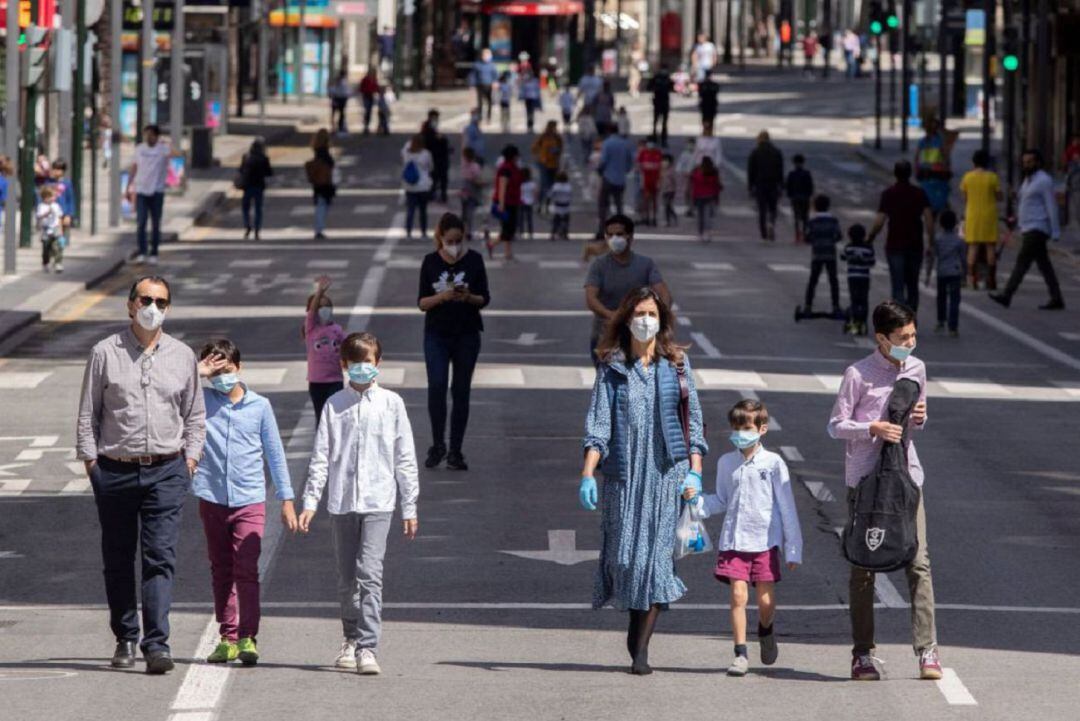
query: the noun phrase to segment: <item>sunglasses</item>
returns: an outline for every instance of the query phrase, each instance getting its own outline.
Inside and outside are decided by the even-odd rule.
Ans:
[[[140,296],[135,299],[143,307],[147,307],[154,303],[160,310],[164,310],[169,306],[170,302],[167,298],[156,298],[149,296]]]

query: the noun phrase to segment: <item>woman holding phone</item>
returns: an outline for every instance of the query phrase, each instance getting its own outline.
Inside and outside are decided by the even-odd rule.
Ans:
[[[480,334],[483,328],[480,310],[490,302],[485,265],[481,255],[464,246],[465,227],[461,218],[453,213],[444,213],[435,229],[436,250],[425,257],[420,271],[418,305],[425,314],[424,350],[428,384],[428,407],[432,430],[432,443],[425,462],[426,468],[435,468],[445,459],[451,470],[469,470],[461,449],[468,420],[471,383],[481,345]],[[450,422],[449,448],[446,442],[447,399],[448,386],[453,400]]]

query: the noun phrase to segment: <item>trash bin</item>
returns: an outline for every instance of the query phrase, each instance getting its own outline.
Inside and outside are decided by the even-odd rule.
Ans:
[[[213,161],[213,130],[207,127],[197,127],[192,129],[191,142],[191,167],[194,169],[207,169],[212,167]]]

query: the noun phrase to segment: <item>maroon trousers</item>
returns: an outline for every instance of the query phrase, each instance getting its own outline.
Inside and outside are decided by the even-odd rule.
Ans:
[[[200,500],[199,509],[205,532],[212,576],[212,584],[216,618],[220,625],[220,636],[234,642],[243,637],[256,638],[260,620],[260,590],[258,565],[265,522],[265,502],[234,508]]]

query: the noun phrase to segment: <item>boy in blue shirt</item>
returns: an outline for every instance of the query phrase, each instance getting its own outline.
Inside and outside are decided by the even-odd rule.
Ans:
[[[928,264],[926,282],[928,286],[932,269],[936,267],[938,279],[937,290],[937,324],[934,331],[939,333],[944,331],[947,323],[949,332],[952,337],[958,337],[958,324],[961,295],[961,287],[967,274],[967,244],[956,232],[958,220],[956,214],[951,210],[944,210],[939,216],[940,230],[927,252]]]
[[[839,220],[829,212],[831,202],[828,196],[820,194],[813,201],[815,213],[806,223],[805,240],[811,246],[812,256],[810,275],[805,295],[805,305],[800,309],[803,316],[812,318],[812,309],[817,283],[822,271],[826,272],[829,283],[833,317],[840,317],[839,295],[836,247],[843,237]]]
[[[216,620],[220,623],[221,641],[207,659],[208,663],[224,663],[238,659],[246,666],[256,665],[259,657],[256,642],[260,618],[259,558],[265,522],[265,491],[264,460],[268,464],[278,500],[282,501],[282,522],[289,531],[296,532],[297,520],[293,501],[294,495],[276,420],[270,401],[247,388],[240,380],[241,358],[239,349],[227,338],[208,342],[200,352],[199,375],[208,379],[212,387],[203,391],[206,407],[206,438],[203,456],[193,479],[192,491],[199,499],[199,510],[205,532],[211,568]]]

